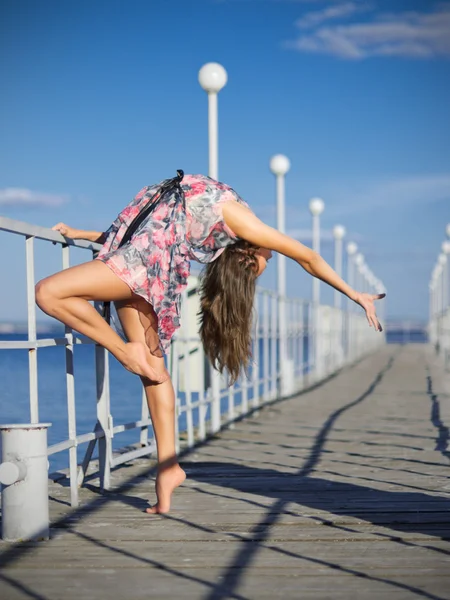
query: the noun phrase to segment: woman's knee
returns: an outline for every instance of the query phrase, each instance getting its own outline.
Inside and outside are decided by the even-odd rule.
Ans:
[[[52,277],[48,277],[36,283],[35,290],[35,297],[36,303],[39,307],[42,310],[48,314],[51,314],[58,300],[55,288],[52,281]]]

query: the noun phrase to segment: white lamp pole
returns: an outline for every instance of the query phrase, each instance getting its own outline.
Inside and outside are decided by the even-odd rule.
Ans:
[[[441,253],[438,258],[438,262],[441,268],[440,281],[441,284],[440,289],[440,313],[442,316],[447,306],[447,289],[446,291],[447,285],[447,257],[445,253]]]
[[[347,245],[347,280],[350,287],[355,289],[355,271],[354,256],[356,255],[358,248],[357,244],[353,242],[349,242]],[[353,340],[354,330],[352,323],[353,302],[349,297],[347,304],[347,340],[346,349],[347,357],[351,358],[353,354]]]
[[[342,256],[343,238],[345,237],[346,231],[344,227],[340,225],[336,225],[333,229],[333,234],[335,241],[335,270],[338,275],[342,278],[342,268],[343,256]],[[342,295],[339,291],[335,290],[334,295],[334,304],[336,308],[341,308]]]
[[[290,168],[290,161],[286,156],[279,154],[272,157],[270,161],[270,170],[276,177],[276,193],[277,215],[277,228],[280,232],[285,233],[285,176]],[[283,297],[286,295],[286,257],[278,252],[277,261],[278,274],[277,272],[278,293]]]
[[[446,234],[449,239],[450,237],[450,223],[448,223],[446,227]]]
[[[350,287],[355,288],[354,263],[354,257],[358,250],[357,244],[353,242],[349,242],[347,245],[347,252],[348,256],[347,263],[347,280]],[[349,309],[351,305],[352,307],[352,302],[349,298],[348,303]]]
[[[286,289],[286,258],[282,253],[277,253],[277,277],[278,303],[278,322],[280,341],[280,387],[282,395],[287,395],[290,391],[288,381],[290,376],[289,372],[286,337],[286,309],[285,305]],[[290,168],[290,162],[288,158],[280,153],[272,157],[270,161],[270,169],[276,178],[277,227],[280,232],[285,233],[285,176]]]
[[[449,277],[449,265],[450,245],[450,241],[444,241],[441,247],[443,255],[447,258],[443,267],[443,283],[444,287],[443,292],[444,306],[444,310],[450,306],[450,300]]]
[[[312,198],[309,203],[309,207],[312,217],[312,247],[315,252],[320,253],[320,216],[324,210],[325,205],[322,199],[318,198]],[[317,305],[320,303],[320,280],[313,276],[313,286],[312,299],[314,304]]]
[[[320,304],[320,280],[313,276],[312,285],[312,298],[313,320],[313,352],[316,378],[321,380],[324,370],[324,364],[325,342],[323,332],[321,325]],[[325,206],[323,200],[319,198],[312,198],[309,203],[309,207],[312,217],[312,247],[315,252],[320,253],[320,218]]]
[[[227,73],[223,66],[217,63],[207,63],[199,70],[198,79],[201,86],[208,94],[208,152],[209,158],[208,175],[212,178],[218,180],[218,102],[217,93],[227,84]],[[210,366],[211,390],[212,397],[211,412],[211,428],[213,432],[219,431],[221,424],[221,415],[220,398],[221,378],[219,372]]]
[[[355,287],[360,289],[362,292],[364,286],[363,282],[362,271],[364,263],[364,257],[362,253],[358,253],[355,257],[355,264],[357,268],[355,276]]]
[[[357,253],[354,260],[356,268],[355,269],[355,286],[357,290],[362,291],[364,286],[363,282],[364,278],[362,273],[364,262],[364,257],[361,253]],[[356,328],[354,343],[354,347],[356,351],[356,357],[360,354],[361,349],[360,347],[362,342],[360,333],[360,329],[357,323]]]
[[[217,63],[207,63],[199,71],[198,79],[201,86],[208,94],[208,128],[209,150],[209,162],[208,175],[214,179],[218,180],[218,92],[227,84],[227,73],[223,66]]]

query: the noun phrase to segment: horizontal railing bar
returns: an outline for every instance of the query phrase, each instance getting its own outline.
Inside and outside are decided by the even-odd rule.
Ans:
[[[179,414],[181,414],[195,408],[198,408],[210,405],[212,403],[211,399],[202,399],[204,400],[199,400],[191,401],[190,407],[185,404],[179,406],[179,411],[178,409]]]
[[[101,244],[84,240],[72,240],[68,238],[64,238],[61,234],[48,228],[30,224],[1,216],[0,219],[0,230],[16,234],[35,237],[35,238],[56,243],[73,246],[81,248],[89,249],[93,251],[97,251],[101,249]]]
[[[121,454],[118,456],[112,459],[111,464],[112,468],[124,463],[149,454],[153,453],[156,449],[156,443],[152,442],[147,446]]]
[[[0,341],[0,349],[33,349],[49,347],[70,345],[70,342],[65,338],[47,338],[36,340],[8,341]],[[88,338],[84,338],[74,337],[73,342],[75,344],[94,344],[95,342]]]
[[[50,455],[60,452],[66,449],[86,443],[92,440],[97,439],[104,437],[104,433],[101,429],[97,431],[84,434],[80,435],[73,439],[69,439],[59,443],[49,446],[47,454]]]
[[[50,446],[48,448],[48,455],[54,454],[80,444],[88,442],[95,439],[104,438],[104,433],[101,429],[95,432],[91,432],[77,436],[74,440],[69,439]],[[147,427],[152,425],[151,419],[145,419],[116,426],[111,430],[114,434],[137,428]]]
[[[142,420],[131,422],[113,427],[112,432],[115,433],[119,433],[136,428],[138,428],[147,427],[152,425],[152,423],[151,419],[142,419]]]

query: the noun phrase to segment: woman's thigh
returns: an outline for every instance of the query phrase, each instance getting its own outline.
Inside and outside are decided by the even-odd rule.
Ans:
[[[72,297],[79,297],[87,300],[102,301],[111,301],[124,300],[132,298],[134,294],[125,282],[124,282],[105,264],[99,260],[93,260],[93,261],[69,268],[50,276],[39,282],[36,288],[36,294],[49,295],[61,299]]]
[[[156,368],[161,368],[164,362],[164,358],[159,346],[158,325],[158,319],[153,307],[142,298],[133,294],[133,298],[128,300],[116,301],[115,305],[123,330],[129,342],[141,342],[147,345],[150,351],[149,363]]]

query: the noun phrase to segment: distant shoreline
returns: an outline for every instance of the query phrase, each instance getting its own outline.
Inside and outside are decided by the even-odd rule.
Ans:
[[[28,331],[28,327],[26,322],[4,322],[0,324],[0,334],[26,334]],[[44,322],[38,322],[36,325],[36,329],[37,333],[41,333],[60,332],[64,330],[64,327],[60,323]]]

